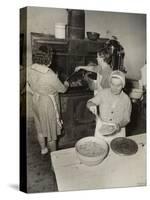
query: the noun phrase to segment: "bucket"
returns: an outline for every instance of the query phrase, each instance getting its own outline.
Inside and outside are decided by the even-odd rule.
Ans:
[[[61,39],[65,39],[65,24],[63,23],[56,23],[55,26],[55,38]]]
[[[97,74],[93,72],[87,72],[85,76],[85,78],[87,81],[89,87],[91,91],[93,91],[97,89]]]

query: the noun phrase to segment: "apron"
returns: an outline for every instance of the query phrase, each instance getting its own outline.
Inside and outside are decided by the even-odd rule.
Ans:
[[[49,94],[48,96],[51,100],[53,104],[56,116],[57,123],[60,129],[62,129],[63,125],[63,122],[60,118],[60,116],[58,110],[57,104],[55,99],[55,95],[51,95]],[[41,94],[40,94],[36,92],[34,92],[33,97],[33,101],[34,103],[38,102],[39,98]]]
[[[125,129],[124,127],[120,129],[121,130],[113,134],[105,136],[99,131],[103,123],[101,118],[96,113],[96,123],[95,134],[94,132],[95,137],[99,137],[104,139],[105,140],[109,143],[111,142],[111,140],[117,137],[125,137],[126,135]],[[121,99],[117,99],[112,105],[112,108],[110,109],[114,110],[120,100]]]
[[[53,103],[56,115],[56,117],[57,123],[61,130],[63,126],[63,122],[60,118],[59,111],[58,113],[58,108],[56,103],[55,96],[53,95],[48,95],[51,99]]]

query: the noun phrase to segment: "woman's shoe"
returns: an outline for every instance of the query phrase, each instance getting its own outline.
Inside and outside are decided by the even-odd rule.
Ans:
[[[56,151],[56,141],[51,141],[50,143],[49,141],[47,145],[50,151],[51,152]]]
[[[48,153],[48,148],[46,147],[42,149],[41,150],[41,154],[44,155]]]

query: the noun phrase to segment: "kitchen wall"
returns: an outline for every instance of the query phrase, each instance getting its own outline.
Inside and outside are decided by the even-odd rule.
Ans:
[[[146,15],[142,14],[138,14],[116,13],[111,12],[89,11],[85,11],[85,31],[93,31],[101,33],[101,37],[107,37],[111,34],[117,36],[120,42],[125,49],[125,64],[127,68],[128,72],[127,73],[127,77],[135,80],[139,79],[140,75],[140,68],[144,65],[146,57]],[[67,12],[65,9],[49,8],[32,7],[28,7],[27,14],[27,66],[32,65],[31,42],[30,32],[35,32],[51,34],[54,34],[55,23],[60,22],[67,23]],[[107,32],[111,32],[108,35]]]
[[[122,45],[124,46],[126,55],[125,58],[125,64],[128,70],[127,77],[135,79],[139,79],[140,74],[139,73],[139,69],[144,65],[146,57],[146,15],[142,14],[137,14],[117,13],[111,12],[89,11],[85,11],[85,31],[93,31],[101,33],[101,37],[108,37],[107,31],[111,32],[110,34],[117,36]],[[27,61],[28,65],[32,63],[31,56],[31,43],[30,32],[39,32],[43,33],[54,34],[54,27],[56,22],[60,22],[67,23],[67,12],[65,9],[49,8],[32,7],[28,7],[28,13],[27,11],[28,19],[27,23],[28,43],[28,52]]]
[[[128,77],[134,79],[139,79],[140,74],[139,73],[139,69],[144,65],[146,57],[146,15],[142,14],[131,14],[123,13],[103,12],[99,12],[87,11],[86,14],[86,31],[93,31],[101,33],[102,38],[103,37],[107,37],[107,36],[106,32],[110,30],[111,34],[117,36],[120,42],[123,46],[125,49],[125,66],[127,66],[128,73],[127,74]]]
[[[65,9],[49,8],[32,7],[28,7],[28,11],[27,14],[28,18],[27,25],[27,35],[28,39],[27,43],[28,47],[27,58],[27,63],[29,66],[32,62],[32,60],[31,55],[32,57],[31,50],[31,37],[30,33],[33,32],[43,33],[50,34],[54,34],[55,23],[59,22],[66,23],[67,23],[67,12]]]

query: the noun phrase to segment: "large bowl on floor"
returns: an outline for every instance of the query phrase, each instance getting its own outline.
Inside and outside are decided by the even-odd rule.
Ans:
[[[107,155],[109,151],[109,147],[105,140],[92,136],[88,136],[90,137],[85,137],[81,139],[78,141],[77,142],[75,146],[76,153],[81,162],[82,163],[88,166],[94,166],[100,164],[104,159]]]

